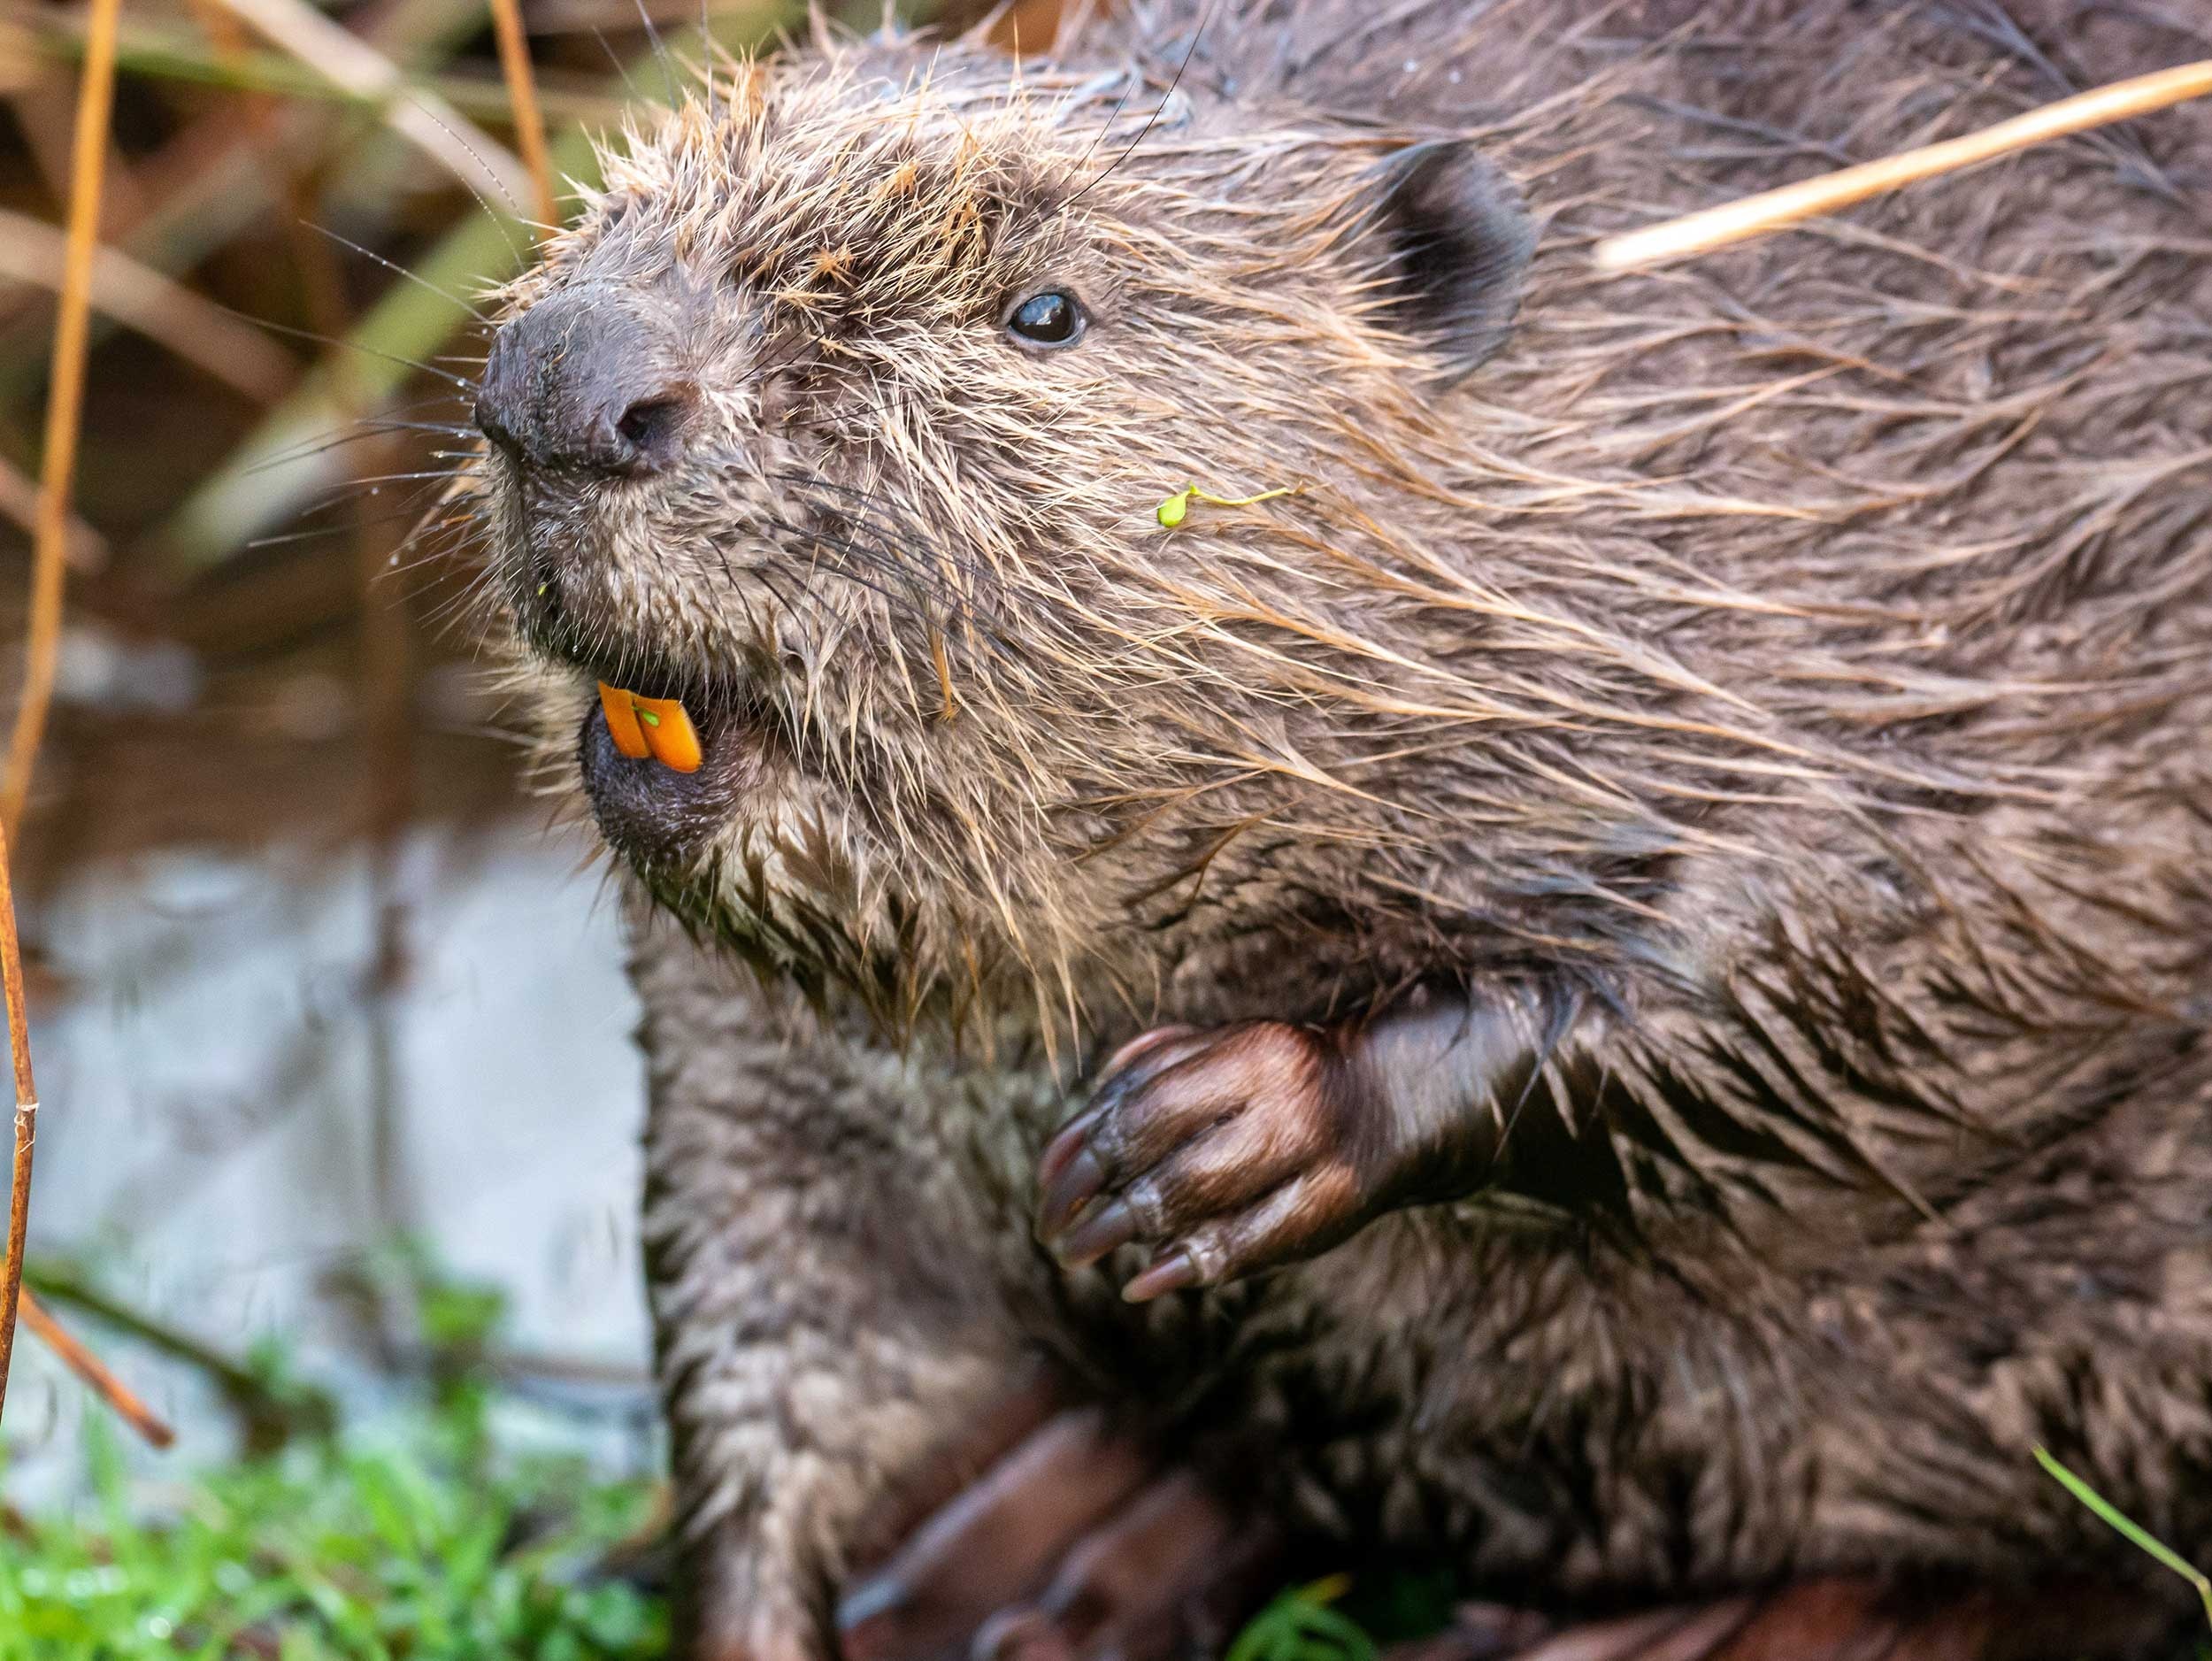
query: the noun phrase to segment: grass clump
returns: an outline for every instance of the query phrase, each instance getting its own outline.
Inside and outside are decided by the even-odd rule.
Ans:
[[[1251,1619],[1227,1650],[1223,1661],[1375,1661],[1377,1648],[1372,1637],[1359,1623],[1333,1606],[1349,1586],[1349,1577],[1339,1575],[1283,1591]]]
[[[12,1519],[0,1564],[0,1656],[10,1661],[88,1661],[92,1657],[266,1656],[289,1661],[336,1657],[533,1657],[543,1661],[622,1661],[661,1653],[666,1617],[658,1599],[595,1568],[651,1521],[656,1500],[648,1483],[595,1483],[546,1460],[503,1470],[455,1455],[447,1426],[411,1445],[354,1450],[334,1438],[213,1472],[190,1482],[167,1514],[144,1515],[135,1504],[108,1433],[91,1437],[98,1518]]]
[[[109,1426],[96,1419],[87,1426],[88,1497],[67,1512],[31,1517],[0,1509],[0,1661],[134,1661],[137,1657],[268,1657],[272,1661],[642,1661],[664,1651],[668,1621],[663,1599],[624,1572],[649,1557],[665,1518],[662,1485],[643,1478],[609,1481],[575,1456],[518,1455],[502,1448],[487,1423],[495,1396],[480,1374],[461,1365],[444,1371],[431,1396],[387,1425],[310,1433],[171,1486],[133,1481]],[[422,1330],[461,1355],[499,1318],[497,1302],[440,1286],[425,1289]]]

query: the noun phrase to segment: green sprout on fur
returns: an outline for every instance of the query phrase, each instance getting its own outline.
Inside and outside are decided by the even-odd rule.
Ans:
[[[1225,497],[1210,494],[1190,483],[1159,502],[1155,516],[1162,528],[1171,529],[1183,523],[1193,500],[1225,507],[1243,506],[1301,493],[1304,488],[1302,483],[1241,497]]]
[[[2212,1579],[2115,1507],[2082,1478],[2039,1444],[2032,1452],[2043,1469],[2095,1516],[2164,1567],[2193,1586],[2203,1604],[2208,1624],[2212,1624]]]

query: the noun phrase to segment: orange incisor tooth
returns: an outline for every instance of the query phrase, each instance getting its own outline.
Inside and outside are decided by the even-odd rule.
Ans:
[[[642,759],[650,753],[630,694],[601,681],[598,688],[603,715],[611,735],[619,754],[633,759]]]
[[[676,772],[689,773],[698,770],[703,761],[703,747],[690,719],[680,700],[634,697],[638,719],[643,727],[646,744],[656,759]]]
[[[649,699],[603,682],[598,683],[603,711],[616,748],[623,756],[637,760],[649,757],[675,771],[688,773],[697,770],[703,762],[703,749],[694,726],[679,699]]]

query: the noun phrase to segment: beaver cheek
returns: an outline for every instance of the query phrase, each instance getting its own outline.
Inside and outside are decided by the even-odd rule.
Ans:
[[[699,856],[760,780],[764,757],[741,721],[708,721],[700,733],[703,757],[697,770],[682,773],[652,758],[634,759],[621,753],[599,708],[586,716],[579,735],[579,760],[583,783],[603,837],[615,850],[640,867],[687,863]]]

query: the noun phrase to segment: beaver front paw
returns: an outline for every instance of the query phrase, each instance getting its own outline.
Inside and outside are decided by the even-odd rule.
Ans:
[[[1493,1178],[1512,1123],[1552,1107],[1539,1078],[1571,1031],[1573,1002],[1509,987],[1481,998],[1417,988],[1377,1019],[1324,1028],[1256,1019],[1207,1030],[1164,1027],[1136,1039],[1110,1059],[1091,1105],[1056,1137],[1041,1160],[1038,1237],[1069,1266],[1084,1266],[1129,1243],[1152,1245],[1153,1261],[1124,1288],[1133,1303],[1184,1287],[1206,1286],[1325,1251],[1390,1209],[1468,1195]]]
[[[1261,1019],[1203,1031],[1168,1027],[1141,1036],[1113,1057],[1090,1107],[1057,1134],[1041,1161],[1038,1236],[1069,1267],[1086,1265],[1133,1242],[1155,1247],[1152,1264],[1127,1284],[1124,1296],[1137,1303],[1183,1287],[1215,1285],[1264,1267],[1317,1254],[1348,1236],[1387,1203],[1396,1164],[1391,1136],[1376,1136],[1371,1087],[1342,1042],[1329,1031]]]

